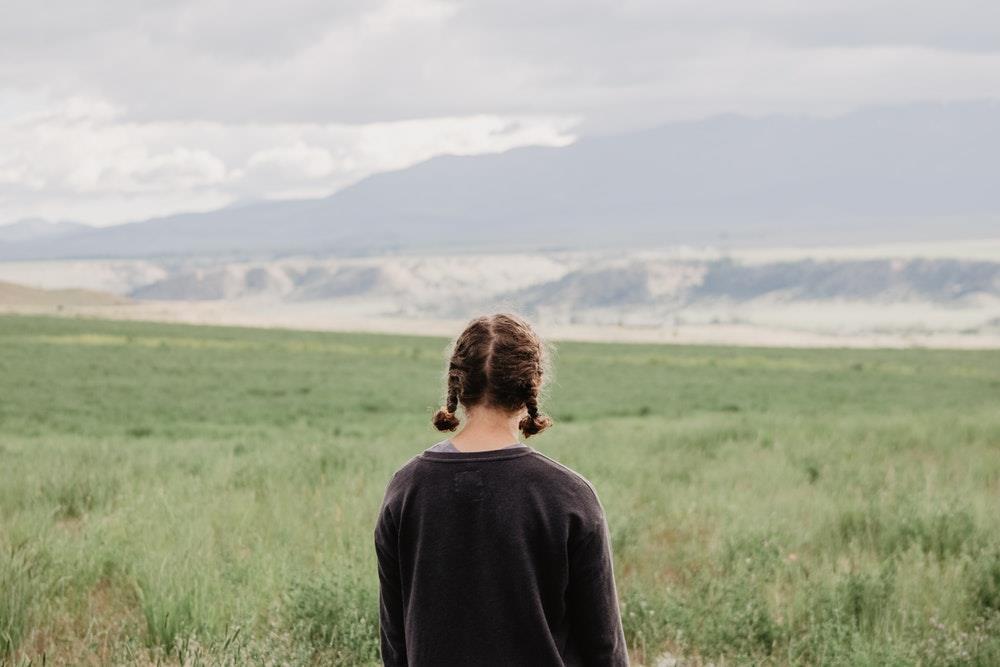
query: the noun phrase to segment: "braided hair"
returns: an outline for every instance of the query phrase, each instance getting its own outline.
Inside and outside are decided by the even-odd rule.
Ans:
[[[539,433],[552,424],[551,418],[540,412],[538,403],[547,361],[544,344],[527,322],[519,316],[505,313],[474,318],[454,342],[448,367],[445,403],[432,418],[433,425],[440,431],[454,431],[460,423],[456,414],[459,404],[468,408],[479,405],[498,407],[513,412],[526,407],[527,413],[518,424],[525,438]]]

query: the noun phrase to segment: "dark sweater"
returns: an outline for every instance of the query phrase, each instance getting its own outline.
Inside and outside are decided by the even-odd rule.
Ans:
[[[609,534],[603,509],[592,485],[584,477],[527,446],[481,452],[422,452],[395,473],[387,488],[374,533],[380,583],[380,622],[382,661],[387,666],[406,665],[410,667],[628,665],[628,661],[614,582]]]

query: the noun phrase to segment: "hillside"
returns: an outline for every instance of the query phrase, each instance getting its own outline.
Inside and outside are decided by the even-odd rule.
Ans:
[[[140,299],[173,300],[228,300],[264,297],[290,301],[332,301],[351,298],[384,299],[449,315],[464,309],[470,300],[503,300],[529,312],[551,305],[578,313],[591,308],[663,305],[690,305],[709,300],[744,302],[767,297],[788,303],[837,299],[887,303],[922,301],[957,304],[979,297],[1000,299],[1000,262],[951,259],[879,259],[824,261],[808,259],[751,265],[726,259],[691,260],[635,255],[540,255],[516,260],[516,268],[504,272],[502,266],[515,264],[503,255],[471,258],[386,258],[248,263],[190,267],[130,291],[130,296]]]
[[[0,281],[0,308],[34,306],[44,307],[63,306],[99,306],[122,305],[130,303],[130,299],[117,295],[99,291],[82,289],[41,289]]]
[[[838,244],[995,236],[1000,228],[1000,190],[994,184],[1000,168],[1000,104],[985,102],[956,105],[921,105],[861,111],[834,118],[725,116],[696,122],[675,123],[628,135],[585,138],[564,148],[523,148],[496,155],[437,158],[404,170],[370,177],[325,199],[260,203],[205,213],[179,215],[90,231],[70,237],[0,244],[0,259],[192,256],[266,257],[297,253],[353,255],[403,251],[518,250],[696,244],[735,246],[790,244]]]

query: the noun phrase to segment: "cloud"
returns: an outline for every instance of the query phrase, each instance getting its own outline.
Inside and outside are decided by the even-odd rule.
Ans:
[[[500,150],[517,144],[565,142],[571,118],[578,133],[606,133],[726,112],[831,114],[875,104],[1000,98],[1000,4],[986,0],[956,0],[946,5],[898,0],[721,0],[709,3],[690,0],[290,0],[278,4],[261,0],[109,0],[101,2],[6,0],[0,30],[0,220],[52,211],[104,221],[181,206],[329,191],[373,171],[397,168],[439,153]]]
[[[992,98],[1000,87],[1000,4],[982,0],[957,0],[944,8],[934,3],[845,0],[778,0],[699,2],[688,0],[536,0],[514,3],[495,0],[387,0],[335,2],[303,0],[277,4],[254,0],[183,0],[176,2],[39,3],[13,0],[0,27],[0,79],[21,90],[43,90],[55,99],[84,94],[111,100],[137,120],[212,120],[222,122],[315,122],[362,123],[445,116],[532,114],[580,114],[596,132],[721,112],[755,112],[774,109],[807,112],[884,102],[884,84],[912,99],[931,97],[942,79],[963,81],[947,88],[947,99]],[[833,100],[827,91],[844,77],[861,73],[867,88]],[[798,65],[813,77],[782,79]],[[891,68],[885,67],[886,53],[895,60]],[[715,87],[710,97],[701,89]]]
[[[12,220],[33,215],[106,224],[183,211],[223,206],[241,200],[324,196],[371,173],[402,168],[442,153],[469,154],[500,151],[527,144],[561,145],[571,142],[575,119],[555,117],[493,117],[443,118],[360,125],[303,123],[223,123],[212,121],[175,121],[143,122],[127,120],[122,110],[104,100],[72,98],[61,106],[0,121],[0,219]]]
[[[319,188],[321,194],[327,194],[322,190],[329,190],[329,179],[339,167],[343,169],[350,166],[343,162],[339,165],[330,150],[305,144],[301,139],[294,144],[265,148],[252,153],[245,168],[234,172],[234,178],[239,181],[240,189],[250,197],[260,192],[270,192],[279,197],[307,197],[313,194],[309,187]]]

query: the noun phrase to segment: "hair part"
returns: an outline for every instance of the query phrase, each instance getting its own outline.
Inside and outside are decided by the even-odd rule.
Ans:
[[[548,373],[548,355],[541,339],[523,318],[508,312],[474,318],[452,344],[447,373],[446,403],[433,415],[432,422],[437,429],[443,431],[455,431],[460,422],[456,414],[459,404],[467,409],[479,405],[498,408],[513,412],[526,408],[527,414],[519,421],[519,428],[526,438],[541,432],[553,423],[551,418],[539,411],[539,396]]]

